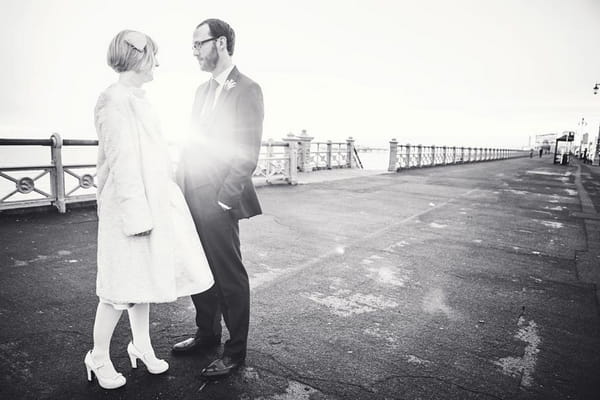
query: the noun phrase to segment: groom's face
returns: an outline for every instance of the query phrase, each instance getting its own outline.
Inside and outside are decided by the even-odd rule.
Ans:
[[[212,72],[215,68],[219,60],[219,55],[216,48],[215,40],[208,40],[212,38],[208,25],[202,25],[194,31],[193,37],[194,49],[193,54],[197,59],[202,70],[208,72]]]

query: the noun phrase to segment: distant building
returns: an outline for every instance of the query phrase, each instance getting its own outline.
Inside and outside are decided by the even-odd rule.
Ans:
[[[550,133],[546,134],[535,135],[535,141],[534,146],[538,151],[541,147],[545,153],[549,153],[554,152],[554,148],[555,144],[557,138],[562,135],[558,133]]]

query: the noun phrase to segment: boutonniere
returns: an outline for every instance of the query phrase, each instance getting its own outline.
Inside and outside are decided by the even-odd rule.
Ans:
[[[237,84],[237,82],[233,80],[229,79],[230,80],[226,80],[224,84],[224,89],[228,91],[234,88]]]

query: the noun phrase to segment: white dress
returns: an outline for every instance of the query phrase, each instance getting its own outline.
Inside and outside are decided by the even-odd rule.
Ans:
[[[210,288],[214,281],[190,213],[182,193],[174,181],[167,145],[161,134],[158,120],[143,90],[115,83],[100,95],[95,110],[95,124],[99,140],[97,171],[98,188],[97,193],[98,222],[97,294],[103,301],[115,304],[158,302],[170,302],[179,297],[202,292]],[[147,236],[134,235],[152,229],[151,234]]]

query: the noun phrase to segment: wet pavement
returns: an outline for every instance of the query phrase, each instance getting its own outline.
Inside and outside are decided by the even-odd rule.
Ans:
[[[247,365],[229,378],[204,385],[199,373],[216,354],[176,357],[170,354],[170,345],[194,332],[193,307],[189,299],[151,306],[151,334],[156,352],[172,365],[167,375],[150,376],[143,367],[132,371],[125,351],[130,338],[128,321],[124,315],[114,335],[111,352],[114,365],[128,380],[126,387],[110,392],[86,381],[83,357],[92,344],[91,332],[97,299],[94,294],[97,217],[93,208],[72,209],[65,216],[52,212],[0,216],[0,399],[263,399],[594,399],[600,397],[600,320],[596,286],[600,279],[600,167],[583,165],[559,166],[546,157],[412,170],[392,174],[331,178],[337,171],[297,186],[273,185],[258,189],[265,215],[241,222],[242,249],[251,280],[252,296],[250,338]]]

